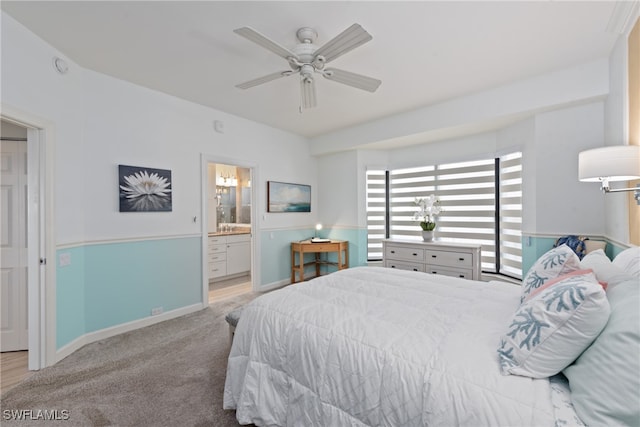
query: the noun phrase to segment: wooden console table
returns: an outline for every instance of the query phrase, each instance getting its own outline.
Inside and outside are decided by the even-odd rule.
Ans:
[[[328,242],[316,243],[312,243],[310,239],[291,243],[291,283],[295,283],[298,281],[304,281],[304,270],[306,266],[315,265],[316,277],[320,275],[320,265],[331,265],[336,266],[339,270],[347,268],[349,263],[348,258],[348,241],[336,240],[332,240]],[[321,260],[320,254],[323,253],[337,252],[337,262],[331,262],[327,260]],[[315,253],[315,260],[304,263],[304,253]],[[298,255],[298,260],[296,265],[296,252]],[[296,280],[296,273],[297,271],[299,280]]]

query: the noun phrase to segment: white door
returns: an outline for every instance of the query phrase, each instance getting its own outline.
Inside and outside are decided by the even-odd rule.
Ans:
[[[27,143],[23,141],[1,141],[1,231],[0,235],[1,245],[1,254],[0,267],[1,272],[0,331],[0,351],[4,352],[8,351],[27,350],[28,344],[27,275]]]

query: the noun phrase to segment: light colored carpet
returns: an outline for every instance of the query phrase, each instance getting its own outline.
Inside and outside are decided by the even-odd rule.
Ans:
[[[6,426],[55,425],[78,426],[238,426],[234,411],[222,410],[223,392],[229,346],[228,329],[224,317],[228,312],[258,296],[253,292],[212,304],[209,308],[184,316],[86,345],[57,364],[37,372],[4,394],[1,401],[1,425]],[[61,419],[68,410],[69,419],[54,422],[39,420],[15,421],[7,420],[7,411],[32,410],[30,418],[36,417],[39,411],[56,411]]]

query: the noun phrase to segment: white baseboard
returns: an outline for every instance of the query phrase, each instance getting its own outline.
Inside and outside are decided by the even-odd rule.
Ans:
[[[287,285],[291,284],[290,278],[274,282],[260,286],[258,290],[260,292],[266,292],[279,288],[283,287]]]
[[[57,350],[55,357],[55,364],[87,344],[117,335],[134,330],[172,319],[201,310],[206,307],[202,303],[198,303],[166,312],[161,314],[140,319],[88,333],[81,336]]]

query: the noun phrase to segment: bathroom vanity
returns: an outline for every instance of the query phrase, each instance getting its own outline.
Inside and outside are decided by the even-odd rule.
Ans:
[[[250,232],[240,230],[236,231],[225,231],[208,234],[208,253],[209,279],[214,280],[247,274],[251,268],[251,236]]]

